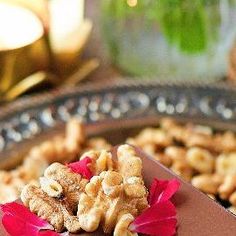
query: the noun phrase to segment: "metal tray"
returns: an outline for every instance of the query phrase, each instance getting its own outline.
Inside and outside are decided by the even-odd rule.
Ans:
[[[0,107],[0,168],[5,168],[13,165],[17,160],[22,152],[22,154],[31,146],[38,141],[61,131],[64,122],[68,121],[73,115],[83,119],[87,126],[88,135],[100,135],[105,136],[113,145],[122,142],[128,134],[135,132],[140,126],[155,125],[158,120],[161,116],[170,116],[183,122],[190,121],[208,125],[219,130],[230,129],[236,131],[236,88],[226,86],[221,84],[217,85],[207,84],[174,83],[150,81],[146,81],[140,82],[128,80],[123,81],[113,85],[95,84],[87,85],[72,89],[67,88],[31,97],[25,97],[11,104]]]

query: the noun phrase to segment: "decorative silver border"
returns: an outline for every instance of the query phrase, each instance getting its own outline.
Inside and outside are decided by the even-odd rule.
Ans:
[[[12,104],[6,105],[0,108],[0,151],[4,151],[8,149],[13,145],[29,139],[53,127],[60,122],[66,122],[73,116],[79,117],[89,124],[99,122],[106,122],[110,120],[118,120],[159,115],[166,115],[197,120],[209,119],[207,120],[236,123],[236,89],[223,84],[214,85],[209,84],[174,83],[151,81],[139,81],[123,80],[118,83],[109,85],[99,84],[92,84],[83,86],[76,88],[67,88],[20,99]]]

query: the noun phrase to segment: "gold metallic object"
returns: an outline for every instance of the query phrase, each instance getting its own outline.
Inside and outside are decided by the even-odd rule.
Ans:
[[[47,69],[49,64],[49,56],[47,42],[44,29],[42,24],[38,17],[25,8],[0,1],[0,98],[2,99],[7,92],[23,79],[38,71]],[[21,92],[19,91],[13,90],[15,95]]]
[[[33,74],[25,78],[15,85],[4,94],[0,100],[1,101],[7,102],[11,101],[15,99],[29,90],[44,82],[47,82],[57,87],[64,87],[64,86],[68,87],[77,85],[80,82],[85,79],[99,67],[100,63],[100,62],[97,58],[93,58],[81,63],[77,70],[70,76],[65,80],[61,83],[59,79],[55,74],[48,73],[44,71],[40,71]]]
[[[6,92],[3,97],[3,100],[8,101],[14,100],[16,98],[30,89],[46,80],[47,76],[47,75],[45,72],[41,71],[39,71],[27,77],[18,83]]]
[[[86,19],[81,22],[79,27],[59,43],[55,43],[52,39],[52,33],[49,29],[50,25],[49,18],[49,13],[46,0],[32,0],[32,3],[27,0],[0,0],[0,102],[10,101],[14,99],[42,83],[46,82],[54,87],[73,86],[83,80],[99,66],[99,60],[95,58],[82,62],[79,58],[91,33],[92,27],[92,22]]]
[[[94,59],[91,59],[82,63],[78,69],[69,77],[65,80],[63,84],[60,85],[63,86],[65,85],[68,86],[72,86],[77,84],[83,80],[90,74],[99,67],[100,63],[98,59],[96,58],[92,58]]]
[[[59,75],[65,78],[66,77],[74,71],[76,70],[79,65],[79,58],[81,54],[84,49],[92,30],[92,23],[89,19],[85,19],[77,30],[71,33],[65,40],[57,41],[53,41],[51,37],[50,36],[51,42],[51,47],[54,54],[54,56],[55,62],[54,60],[56,70]]]

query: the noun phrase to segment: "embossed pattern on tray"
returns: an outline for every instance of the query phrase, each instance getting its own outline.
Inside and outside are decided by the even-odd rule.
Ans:
[[[102,85],[94,86],[86,86],[78,88],[60,90],[19,100],[12,104],[2,108],[0,112],[0,151],[6,150],[16,143],[29,139],[42,132],[53,127],[58,123],[67,121],[73,116],[81,118],[87,123],[106,122],[110,120],[119,120],[138,117],[145,117],[159,115],[166,115],[198,119],[203,119],[225,121],[232,123],[236,123],[236,90],[225,86],[209,85],[199,85],[151,82],[124,82],[106,87]]]

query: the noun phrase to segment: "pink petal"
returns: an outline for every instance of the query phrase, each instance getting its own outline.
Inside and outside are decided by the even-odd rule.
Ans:
[[[85,158],[79,161],[67,164],[67,168],[68,167],[70,168],[72,172],[76,173],[81,174],[84,178],[91,179],[93,175],[92,174],[91,170],[88,168],[88,164],[92,162],[91,158],[87,157],[85,157]]]
[[[154,179],[151,186],[149,200],[149,204],[152,205],[156,203],[166,201],[170,199],[178,190],[180,186],[180,182],[176,179],[170,180],[171,181],[165,180],[160,180]]]
[[[31,212],[30,213],[29,209],[22,205],[15,202],[11,202],[13,203],[8,203],[1,205],[0,206],[1,210],[3,211],[2,222],[3,225],[6,231],[12,236],[33,236],[37,236],[39,231],[43,229],[53,229],[53,227],[46,221],[40,218]]]
[[[7,214],[13,216],[19,220],[24,221],[22,222],[26,221],[28,225],[31,225],[36,228],[41,229],[53,229],[53,227],[46,221],[40,218],[29,210],[28,208],[21,204],[14,202],[10,202],[12,203],[8,203],[0,205],[0,209],[2,210],[4,214]]]
[[[175,234],[176,230],[176,226],[177,222],[176,217],[176,212],[175,207],[170,201],[166,201],[164,202],[160,202],[153,205],[145,210],[142,214],[138,216],[130,226],[129,229],[132,231],[139,233],[147,234],[155,236],[171,236]]]
[[[20,220],[16,217],[8,214],[7,213],[3,215],[2,219],[2,223],[6,231],[12,236],[37,236],[38,234],[38,229],[29,225],[24,221]]]

